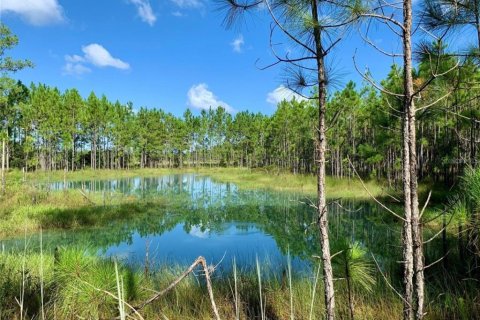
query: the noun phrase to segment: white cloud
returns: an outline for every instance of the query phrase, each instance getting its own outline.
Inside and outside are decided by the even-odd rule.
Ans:
[[[12,13],[18,15],[29,23],[38,26],[63,22],[65,18],[63,13],[63,9],[57,0],[0,0],[0,14],[7,13]]]
[[[227,112],[231,113],[236,111],[230,106],[225,102],[218,99],[212,91],[208,90],[208,86],[204,82],[199,84],[195,85],[190,88],[187,94],[188,98],[188,104],[192,107],[200,109],[205,109],[207,110],[211,108],[214,109],[218,107],[218,106],[222,106]]]
[[[81,75],[92,72],[91,71],[91,69],[80,63],[68,62],[67,62],[63,68],[63,74],[70,75]]]
[[[112,57],[112,55],[102,46],[98,44],[94,43],[82,47],[82,51],[84,52],[85,56],[84,55],[85,60],[96,66],[101,67],[112,67],[125,70],[130,68],[129,64],[117,58]]]
[[[130,2],[136,6],[138,14],[142,20],[151,26],[153,26],[157,19],[156,15],[154,14],[149,1],[147,0],[129,0]]]
[[[282,85],[267,94],[267,99],[265,100],[269,103],[276,105],[282,101],[285,100],[289,101],[293,99],[294,98],[298,101],[302,101],[307,100],[306,98],[302,96],[288,88]]]
[[[232,41],[230,45],[232,46],[234,52],[240,53],[243,51],[243,47],[245,43],[244,40],[243,35],[240,34],[239,36]]]
[[[179,11],[176,11],[172,12],[172,15],[176,17],[182,17],[185,15],[181,12]]]
[[[76,63],[83,62],[86,60],[82,57],[77,55],[66,55],[64,60],[70,63]]]
[[[189,233],[190,235],[198,238],[205,239],[209,237],[210,229],[208,228],[203,231],[202,231],[200,226],[192,226],[190,231]]]
[[[82,47],[82,51],[84,52],[84,56],[76,55],[78,54],[64,56],[65,62],[63,69],[63,74],[72,75],[81,75],[93,71],[86,65],[93,65],[99,67],[112,67],[125,70],[130,68],[129,64],[119,59],[112,57],[110,53],[102,46],[98,44],[91,44]]]
[[[181,8],[200,8],[204,6],[203,2],[200,0],[171,0],[174,4]]]

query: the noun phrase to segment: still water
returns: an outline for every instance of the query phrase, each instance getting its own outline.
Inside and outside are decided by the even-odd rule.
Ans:
[[[179,174],[156,177],[143,177],[85,181],[56,182],[46,186],[56,193],[66,189],[80,189],[89,197],[95,197],[97,206],[114,207],[118,199],[127,197],[131,201],[148,204],[146,209],[126,219],[100,220],[98,227],[80,227],[72,230],[43,232],[43,246],[46,250],[61,246],[83,248],[105,257],[115,257],[133,265],[143,266],[148,262],[149,266],[167,263],[171,265],[188,265],[201,254],[209,263],[218,264],[220,269],[229,269],[234,257],[239,265],[244,268],[253,267],[257,258],[265,264],[276,266],[286,263],[286,257],[290,254],[295,270],[307,270],[316,260],[313,256],[320,254],[314,209],[309,205],[314,199],[300,194],[262,190],[242,190],[232,183],[218,182],[207,176],[192,174]],[[370,251],[389,255],[392,251],[392,237],[398,237],[376,220],[378,208],[368,203],[343,200],[334,200],[329,206],[332,251],[346,241],[356,241]],[[24,237],[0,241],[7,250],[18,250],[25,247]],[[27,248],[37,248],[39,241],[39,234],[26,236]]]

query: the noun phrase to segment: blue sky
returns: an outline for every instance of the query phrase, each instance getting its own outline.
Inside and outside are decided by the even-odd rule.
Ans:
[[[104,94],[112,101],[118,100],[122,102],[132,101],[135,107],[161,108],[180,116],[188,107],[197,112],[211,104],[221,104],[233,113],[242,110],[258,111],[268,114],[274,112],[278,100],[290,94],[282,86],[282,68],[276,67],[261,71],[255,64],[258,58],[260,66],[274,61],[269,45],[269,20],[265,11],[259,10],[241,26],[227,31],[222,25],[223,13],[216,11],[211,0],[13,0],[0,0],[1,20],[19,36],[20,44],[8,54],[16,58],[27,58],[35,62],[36,68],[19,72],[14,76],[28,84],[41,82],[61,89],[76,88],[86,97],[92,90],[99,94]],[[333,53],[331,61],[340,76],[339,88],[351,79],[361,84],[361,78],[353,68],[352,57],[357,49],[357,62],[362,71],[368,66],[376,78],[385,77],[393,60],[382,56],[366,45],[352,33]],[[370,37],[389,50],[399,48],[398,40],[380,31],[374,31]],[[278,50],[285,52],[294,49],[287,45]]]

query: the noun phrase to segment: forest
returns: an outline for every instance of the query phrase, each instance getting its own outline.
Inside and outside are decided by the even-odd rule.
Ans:
[[[136,108],[132,103],[123,104],[111,101],[103,95],[92,93],[84,100],[75,88],[63,92],[43,84],[32,84],[28,87],[19,82],[7,91],[3,113],[6,148],[6,167],[37,171],[44,170],[111,169],[208,166],[275,167],[295,173],[313,173],[315,169],[314,148],[317,108],[313,101],[282,101],[271,116],[243,111],[230,115],[224,108],[215,106],[195,116],[188,108],[181,118],[159,109]],[[361,175],[368,178],[387,179],[390,184],[401,181],[401,146],[400,142],[401,120],[401,103],[370,86],[358,88],[350,81],[344,89],[334,93],[327,101],[327,121],[334,124],[328,132],[328,173],[336,178],[353,177],[352,171],[346,159],[350,158]],[[459,88],[435,106],[421,110],[416,124],[418,132],[417,142],[420,179],[452,184],[467,166],[475,166],[479,160],[480,118],[479,93],[461,88],[480,75],[473,60],[467,60],[452,78],[433,82],[424,105],[452,90],[451,85]],[[401,92],[401,69],[393,64],[388,78],[383,80],[384,86],[395,92]],[[423,62],[413,80],[419,83],[429,75],[428,62]],[[451,68],[455,62],[450,58],[443,68]]]
[[[219,104],[198,110],[186,108],[181,117],[172,113],[172,109],[124,103],[104,94],[101,88],[83,96],[78,88],[61,89],[47,83],[28,83],[14,76],[18,70],[34,68],[34,63],[7,55],[20,41],[3,22],[0,27],[0,137],[1,141],[0,258],[0,302],[0,318],[26,319],[71,318],[106,319],[330,319],[480,319],[479,289],[480,277],[480,0],[365,1],[269,0],[218,0],[214,5],[223,18],[222,27],[228,30],[249,24],[242,18],[258,11],[270,22],[269,38],[273,62],[262,69],[284,66],[284,83],[294,98],[283,99],[271,114],[246,111],[230,112]],[[331,60],[349,37],[358,37],[379,55],[392,59],[386,78],[376,79],[368,69],[361,71],[353,51],[353,72],[363,80],[337,84]],[[396,52],[383,49],[381,41],[370,38],[371,27],[382,30],[397,42]],[[257,244],[269,246],[262,261]],[[469,33],[474,33],[474,45],[465,45]],[[123,69],[127,64],[112,58]]]

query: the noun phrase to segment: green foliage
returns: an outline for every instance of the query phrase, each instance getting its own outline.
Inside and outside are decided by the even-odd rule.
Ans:
[[[334,261],[339,267],[339,272],[336,274],[343,274],[343,277],[347,278],[348,277],[352,284],[360,290],[368,293],[372,292],[376,283],[376,279],[374,275],[376,271],[372,261],[367,256],[367,250],[359,244],[361,243],[344,241],[340,243],[338,249],[342,251]]]
[[[14,72],[18,71],[27,67],[33,67],[33,63],[28,60],[15,60],[10,57],[5,56],[5,51],[12,49],[18,44],[18,37],[11,33],[10,29],[4,24],[0,22],[0,76],[4,77],[7,72]]]
[[[471,209],[475,211],[480,211],[480,170],[478,169],[468,168],[465,173],[462,183],[463,189],[465,193],[467,200],[470,205]]]
[[[8,144],[11,166],[31,170],[79,169],[89,167],[93,169],[120,169],[168,167],[232,166],[274,168],[295,173],[314,173],[316,169],[315,152],[316,119],[318,112],[314,102],[293,100],[280,102],[272,115],[242,111],[232,115],[221,107],[203,110],[197,115],[188,109],[181,118],[159,109],[135,108],[132,103],[111,102],[104,96],[98,96],[93,92],[84,100],[75,88],[61,93],[58,89],[41,84],[26,87],[19,82],[12,83],[4,93],[6,108],[1,109]],[[387,179],[390,185],[399,185],[401,181],[401,114],[403,106],[397,98],[378,92],[374,87],[367,86],[357,89],[353,82],[349,82],[343,90],[332,93],[327,102],[327,121],[330,125],[327,134],[327,173],[338,178],[354,176],[348,159],[363,177]],[[480,136],[476,119],[480,118],[480,109],[473,99],[475,91],[461,88],[436,105],[419,112],[417,122],[417,138],[420,178],[453,183],[465,167],[476,163],[480,155],[474,142]],[[480,76],[472,61],[467,59],[458,73],[450,78],[434,79],[425,93],[415,101],[418,108],[433,103],[453,88],[451,84],[458,81],[466,83]],[[394,64],[382,84],[387,91],[402,94],[402,70]],[[420,86],[428,79],[433,71],[427,57],[421,56],[419,67],[414,73],[415,85]],[[456,61],[438,44],[423,47],[442,55],[440,69],[445,70],[452,67]]]
[[[59,289],[56,299],[64,318],[78,317],[95,318],[115,317],[114,311],[119,302],[111,296],[104,293],[106,292],[117,293],[117,283],[115,266],[111,261],[99,259],[84,249],[71,249],[65,250],[61,249],[56,253],[55,278],[55,282]],[[137,291],[140,285],[138,275],[136,276],[131,270],[124,268],[120,268],[119,272],[124,281],[125,298],[129,300],[135,299],[138,293]]]

